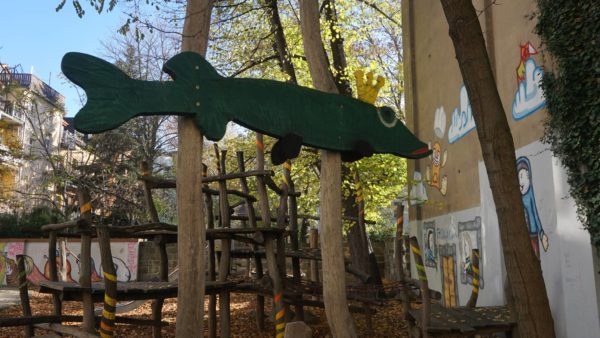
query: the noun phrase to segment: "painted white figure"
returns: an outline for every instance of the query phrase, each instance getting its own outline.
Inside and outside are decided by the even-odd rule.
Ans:
[[[535,199],[534,190],[532,184],[532,178],[531,165],[529,159],[526,157],[522,156],[517,159],[517,170],[524,209],[528,228],[532,246],[538,259],[540,258],[540,252],[539,248],[540,240],[544,251],[547,251],[549,246],[548,238],[543,229],[539,216]]]
[[[471,254],[473,247],[472,239],[468,231],[463,232],[461,237],[462,253],[462,271],[465,276],[472,276],[472,269]]]
[[[520,46],[521,50],[521,60],[519,65],[516,70],[517,80],[517,89],[512,106],[512,113],[513,119],[518,120],[522,119],[545,106],[545,99],[541,83],[543,76],[543,72],[542,68],[538,66],[532,56],[538,53],[536,49],[529,43]]]
[[[467,91],[464,85],[460,88],[460,98],[459,107],[455,108],[452,115],[451,123],[448,130],[448,139],[449,143],[453,143],[457,141],[463,137],[468,133],[475,128],[475,122],[473,116],[471,107],[468,96]]]
[[[446,113],[443,106],[441,106],[436,109],[435,113],[434,124],[434,133],[437,138],[442,139],[444,136],[446,128]]]

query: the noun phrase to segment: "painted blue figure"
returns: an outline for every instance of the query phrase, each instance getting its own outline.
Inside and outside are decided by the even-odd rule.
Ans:
[[[545,252],[548,250],[549,245],[548,238],[543,229],[539,216],[536,204],[532,181],[531,165],[529,159],[526,157],[522,156],[517,159],[517,170],[523,204],[524,205],[526,220],[530,236],[532,246],[538,259],[540,259],[539,241],[540,241]]]

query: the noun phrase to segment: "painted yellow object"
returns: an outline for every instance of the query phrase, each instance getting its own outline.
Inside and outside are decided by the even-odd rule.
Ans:
[[[365,79],[364,71],[360,70],[356,70],[354,74],[356,81],[358,95],[358,99],[362,101],[370,104],[374,104],[377,98],[380,89],[384,86],[385,82],[385,78],[381,76],[378,76],[376,81],[377,82],[373,83],[373,72],[368,72]]]

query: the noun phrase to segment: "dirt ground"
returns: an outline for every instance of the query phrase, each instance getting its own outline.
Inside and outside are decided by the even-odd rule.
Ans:
[[[389,301],[385,307],[374,307],[376,311],[373,316],[373,332],[368,332],[364,314],[353,314],[360,337],[408,337],[407,325],[402,319],[402,305],[396,301]],[[247,294],[231,294],[231,317],[231,329],[232,337],[265,338],[274,336],[274,329],[271,321],[267,320],[266,325],[268,330],[264,332],[257,330],[254,318],[255,295]],[[313,331],[313,337],[330,337],[329,331],[323,309],[313,308],[308,308],[309,315],[307,320]],[[163,337],[175,337],[175,325],[177,304],[175,299],[170,299],[165,302],[163,310],[163,320],[170,324],[162,329]],[[30,292],[33,315],[51,314],[52,308],[52,301],[50,296],[34,292]],[[151,327],[124,325],[116,325],[116,337],[151,337]],[[8,338],[23,337],[23,327],[18,327],[0,329],[0,338]],[[151,312],[150,301],[133,311],[126,315],[149,319]],[[64,314],[75,315],[82,315],[80,303],[76,302],[64,302]],[[0,311],[0,317],[16,317],[22,315],[20,306],[12,306]],[[206,337],[207,319],[205,315],[204,324]],[[205,314],[209,302],[205,301]],[[41,330],[36,330],[36,334],[42,334]],[[268,314],[271,310],[267,305]],[[267,298],[266,303],[270,303]]]

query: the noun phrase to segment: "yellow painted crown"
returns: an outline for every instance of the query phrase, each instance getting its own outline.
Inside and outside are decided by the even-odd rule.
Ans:
[[[354,74],[356,80],[358,96],[358,99],[362,101],[370,104],[374,104],[377,98],[379,92],[385,83],[385,78],[381,76],[378,76],[376,81],[377,82],[373,83],[373,72],[368,72],[365,77],[364,71],[360,70],[356,70]]]

